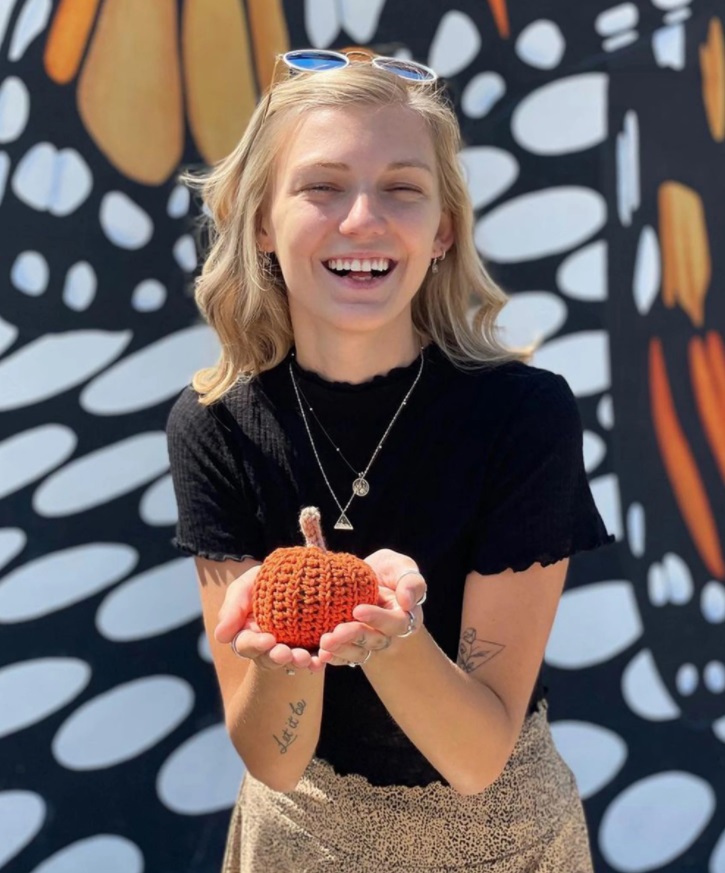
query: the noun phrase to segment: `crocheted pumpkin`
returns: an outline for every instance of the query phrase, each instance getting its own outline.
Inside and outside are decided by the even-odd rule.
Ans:
[[[252,599],[252,610],[261,631],[274,634],[278,642],[313,650],[318,648],[321,636],[343,622],[353,621],[352,610],[358,605],[364,603],[377,604],[378,582],[373,569],[359,558],[351,554],[327,551],[321,530],[319,509],[309,507],[302,510],[300,517],[300,527],[305,538],[306,546],[275,549],[264,561],[255,581]]]

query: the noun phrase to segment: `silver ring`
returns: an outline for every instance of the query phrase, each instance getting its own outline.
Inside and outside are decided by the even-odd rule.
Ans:
[[[424,579],[423,574],[417,569],[413,570],[408,570],[402,573],[398,578],[396,585],[401,581],[401,579],[408,575],[412,574],[419,575]]]
[[[372,650],[368,649],[366,655],[362,661],[347,662],[347,666],[353,668],[360,667],[367,663],[372,654]]]
[[[297,672],[292,668],[286,665],[285,670],[285,671],[288,676],[294,676]]]
[[[234,636],[231,642],[230,641],[230,646],[232,650],[237,657],[241,659],[248,660],[248,658],[240,653],[239,652],[236,647],[236,643],[238,638],[243,632],[243,630],[239,630]]]
[[[406,631],[404,633],[396,635],[400,638],[404,638],[410,636],[416,629],[415,617],[412,611],[406,611],[409,618],[408,626]]]
[[[418,606],[422,605],[426,602],[427,596],[427,589],[425,590],[421,598],[417,601],[415,605]]]

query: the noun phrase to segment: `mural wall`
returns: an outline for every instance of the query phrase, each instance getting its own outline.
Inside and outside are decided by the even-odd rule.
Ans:
[[[547,653],[553,734],[584,795],[598,871],[725,871],[725,246],[725,53],[722,0],[457,0],[412,5],[402,0],[0,0],[0,627],[0,870],[15,873],[217,871],[242,767],[226,738],[190,558],[180,558],[170,545],[176,515],[163,431],[169,408],[195,370],[215,360],[215,341],[196,314],[189,286],[198,262],[193,223],[200,207],[174,179],[179,166],[211,163],[231,149],[271,71],[274,54],[288,47],[363,45],[430,63],[448,81],[467,143],[462,156],[477,214],[476,245],[512,298],[500,321],[512,343],[543,340],[534,363],[565,375],[581,403],[586,463],[595,499],[617,543],[605,551],[575,557]]]

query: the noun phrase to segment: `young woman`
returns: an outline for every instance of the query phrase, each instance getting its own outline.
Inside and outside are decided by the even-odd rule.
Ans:
[[[496,338],[495,319],[507,299],[482,267],[472,240],[472,209],[458,162],[459,128],[431,70],[389,58],[350,64],[344,56],[310,51],[284,56],[289,75],[270,90],[236,150],[207,176],[203,194],[214,221],[214,241],[196,290],[199,309],[221,339],[220,363],[198,374],[171,411],[167,429],[179,513],[176,546],[195,556],[204,614],[230,737],[248,770],[231,824],[224,871],[329,871],[591,871],[586,828],[573,777],[552,744],[538,674],[571,554],[610,542],[592,499],[582,463],[581,425],[574,397],[562,377],[528,365]],[[364,557],[379,577],[379,599],[321,638],[318,652],[290,648],[259,629],[250,610],[251,590],[259,564],[274,548],[301,544],[297,517],[304,506],[319,506],[328,548]]]

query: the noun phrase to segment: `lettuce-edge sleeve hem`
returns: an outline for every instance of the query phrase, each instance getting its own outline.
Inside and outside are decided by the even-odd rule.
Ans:
[[[612,544],[616,539],[614,535],[608,534],[603,538],[597,538],[590,541],[556,551],[539,553],[534,556],[527,556],[517,555],[509,560],[501,557],[484,566],[479,562],[475,562],[471,570],[482,575],[492,575],[509,570],[516,572],[521,572],[526,570],[537,563],[543,566],[548,566],[583,552],[591,551]]]
[[[247,553],[240,553],[242,554],[208,550],[189,543],[183,542],[174,537],[170,542],[174,547],[187,555],[204,558],[209,560],[220,561],[232,560],[241,562],[247,559],[260,560],[257,556]]]

